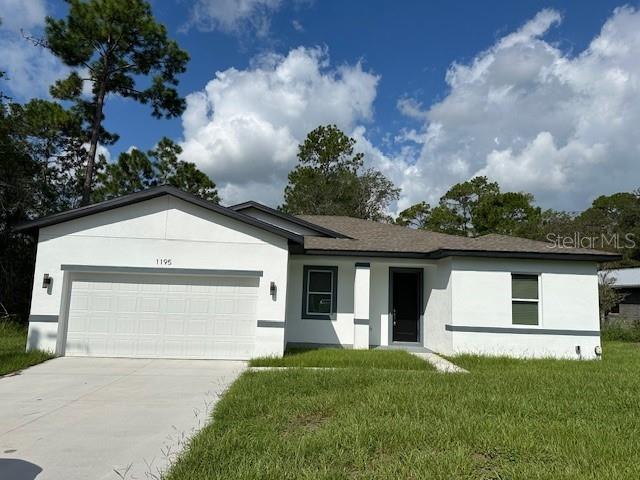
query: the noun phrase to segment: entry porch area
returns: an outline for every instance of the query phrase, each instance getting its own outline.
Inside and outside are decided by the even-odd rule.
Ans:
[[[417,261],[413,259],[367,259],[336,257],[302,256],[292,256],[290,260],[287,291],[287,308],[285,326],[285,342],[289,347],[306,346],[338,346],[357,349],[380,348],[394,348],[426,353],[434,349],[431,340],[437,340],[439,332],[444,332],[444,316],[438,314],[447,310],[450,268],[448,261]],[[443,325],[437,325],[440,317]]]

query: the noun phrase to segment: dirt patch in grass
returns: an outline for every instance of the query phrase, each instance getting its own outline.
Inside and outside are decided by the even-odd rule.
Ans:
[[[329,422],[330,416],[326,412],[318,411],[313,412],[304,412],[293,415],[289,420],[282,435],[287,436],[294,434],[302,434],[314,432],[322,427]]]

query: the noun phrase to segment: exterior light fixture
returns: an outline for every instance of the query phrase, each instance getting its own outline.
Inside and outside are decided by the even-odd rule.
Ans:
[[[48,273],[45,273],[43,277],[42,288],[48,289],[52,285],[53,279]]]
[[[277,287],[275,283],[276,282],[271,281],[270,284],[270,295],[275,298],[275,297],[277,293]]]

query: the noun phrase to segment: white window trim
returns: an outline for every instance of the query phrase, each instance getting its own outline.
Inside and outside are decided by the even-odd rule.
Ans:
[[[306,277],[304,282],[307,289],[303,298],[304,304],[303,317],[310,320],[331,320],[335,318],[334,304],[335,304],[334,292],[336,286],[337,276],[337,268],[332,266],[318,266],[314,268],[310,265],[306,270]],[[312,272],[323,273],[331,273],[331,278],[330,291],[313,291],[309,290],[311,274]],[[309,299],[311,294],[327,295],[329,296],[330,304],[330,309],[329,313],[311,312],[309,310]]]

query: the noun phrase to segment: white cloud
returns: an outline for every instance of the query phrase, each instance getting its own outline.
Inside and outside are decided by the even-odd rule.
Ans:
[[[419,102],[412,98],[408,97],[403,97],[398,100],[397,105],[398,110],[403,114],[411,118],[423,120],[427,118],[427,113]]]
[[[282,0],[197,0],[190,11],[190,17],[187,27],[194,26],[200,30],[207,31],[219,30],[226,33],[240,33],[247,28],[260,37],[268,35],[270,27],[270,16],[282,6]]]
[[[26,100],[36,97],[48,96],[49,86],[56,80],[68,73],[68,69],[46,49],[35,45],[22,35],[42,36],[42,30],[46,13],[46,8],[43,0],[0,0],[0,17],[2,21],[0,28],[0,70],[6,71],[6,77],[2,83],[8,87],[8,93],[18,100]]]
[[[347,132],[352,132],[360,125],[372,118],[372,107],[379,78],[374,74],[364,71],[360,63],[331,68],[327,51],[319,48],[296,48],[286,55],[266,54],[254,60],[250,68],[244,70],[230,69],[217,73],[204,89],[187,96],[187,108],[182,118],[184,131],[183,156],[210,175],[219,186],[224,201],[228,203],[255,198],[274,205],[281,202],[287,173],[295,166],[297,147],[309,131],[322,124],[334,123]]]
[[[488,175],[508,189],[531,191],[544,206],[567,209],[583,209],[596,195],[637,188],[640,183],[640,137],[637,133],[640,117],[640,12],[625,6],[616,10],[587,48],[576,56],[568,54],[543,38],[546,32],[561,21],[560,13],[552,10],[543,10],[518,30],[500,39],[489,49],[480,53],[468,64],[453,63],[445,77],[450,90],[445,98],[428,109],[421,131],[404,132],[400,139],[418,142],[421,150],[417,158],[400,159],[395,179],[403,188],[400,208],[424,199],[433,202],[452,184],[479,174]],[[405,100],[398,107],[412,118],[418,118],[421,111]]]
[[[34,27],[38,27],[43,25],[46,11],[44,0],[0,0],[0,17],[3,27],[10,30],[17,31],[21,29],[30,29]]]

